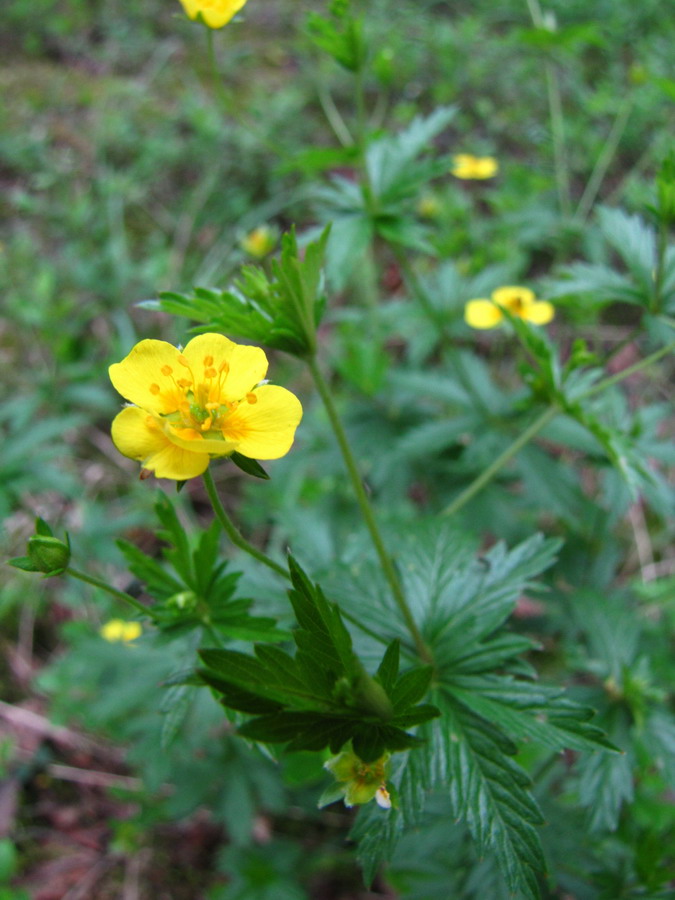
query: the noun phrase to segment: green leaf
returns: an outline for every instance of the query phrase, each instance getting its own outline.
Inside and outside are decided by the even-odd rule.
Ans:
[[[377,671],[376,676],[387,693],[389,694],[396,680],[399,668],[400,648],[400,641],[394,640],[389,645],[383,656]]]
[[[246,457],[235,451],[229,457],[234,464],[243,471],[248,474],[263,480],[269,480],[270,476],[264,469],[257,460]]]

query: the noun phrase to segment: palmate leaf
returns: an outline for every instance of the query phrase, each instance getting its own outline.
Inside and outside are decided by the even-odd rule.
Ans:
[[[377,759],[386,751],[404,750],[416,744],[418,739],[405,730],[427,721],[439,713],[432,705],[419,703],[429,688],[431,667],[418,667],[398,675],[399,649],[395,640],[386,650],[375,677],[370,677],[354,653],[351,638],[342,621],[338,608],[326,599],[320,587],[311,582],[292,557],[288,565],[294,587],[288,592],[299,624],[293,635],[297,649],[295,656],[275,647],[255,645],[255,657],[229,650],[205,650],[200,653],[205,667],[200,672],[202,680],[220,693],[224,706],[258,716],[238,729],[243,736],[265,743],[286,743],[289,750],[319,750],[328,747],[336,754],[350,741],[356,754],[367,762]]]
[[[434,519],[389,538],[395,547],[406,594],[437,664],[431,700],[442,716],[422,725],[416,734],[424,743],[408,752],[404,765],[391,777],[400,795],[400,807],[377,820],[369,813],[360,814],[354,834],[359,839],[359,855],[371,876],[381,861],[392,854],[401,833],[420,824],[429,790],[444,790],[452,803],[454,815],[468,826],[479,852],[496,859],[510,890],[525,898],[537,898],[545,867],[536,829],[542,818],[529,791],[529,777],[513,760],[518,741],[533,741],[553,751],[571,747],[579,752],[613,747],[589,720],[593,711],[572,702],[560,688],[543,686],[521,677],[531,671],[519,655],[535,646],[528,638],[509,632],[504,626],[520,595],[536,587],[536,577],[553,562],[560,543],[534,536],[511,550],[499,543],[478,559],[470,538]],[[345,594],[358,596],[361,610],[375,604],[368,616],[368,626],[382,630],[385,621],[391,635],[398,632],[395,610],[383,600],[386,594],[368,566],[360,565],[360,578],[344,585]]]

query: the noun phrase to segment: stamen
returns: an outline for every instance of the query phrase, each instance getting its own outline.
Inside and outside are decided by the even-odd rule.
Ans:
[[[161,369],[161,371],[162,375],[166,376],[170,376],[171,375],[173,371],[172,367],[168,365],[164,365]]]
[[[190,368],[190,364],[188,360],[185,356],[181,354],[181,355],[178,356],[178,362],[185,367],[189,369]]]
[[[206,368],[204,374],[206,378],[214,378],[217,374],[216,369],[211,367],[212,368]]]
[[[203,363],[205,367],[212,367],[214,362],[214,360],[213,356],[209,355],[208,355],[204,357]]]
[[[205,404],[205,408],[211,412],[216,410],[219,408],[220,404],[216,402],[209,402]]]
[[[159,394],[161,389],[159,385],[155,383],[154,383],[149,386],[149,391],[154,395],[155,395]]]
[[[202,431],[207,431],[211,428],[213,421],[212,417],[210,415],[201,425],[200,427]]]
[[[219,368],[219,373],[224,373],[222,372],[228,373],[230,369],[229,363],[227,361],[223,361],[220,365]]]
[[[186,389],[192,386],[192,381],[188,379],[179,379],[177,382],[178,386],[184,389]]]
[[[255,393],[251,392],[246,395],[246,399],[248,403],[252,405],[257,403],[258,399]]]

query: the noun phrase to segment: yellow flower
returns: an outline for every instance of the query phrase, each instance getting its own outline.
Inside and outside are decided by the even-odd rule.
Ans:
[[[117,391],[131,403],[118,414],[112,423],[112,439],[118,450],[127,457],[138,460],[158,477],[183,480],[201,475],[207,468],[211,458],[228,456],[236,451],[247,457],[266,460],[279,458],[289,451],[302,415],[302,407],[296,396],[286,389],[265,383],[268,362],[263,349],[236,344],[220,334],[209,333],[195,337],[181,350],[164,341],[144,340],[137,344],[125,359],[109,368],[110,379]]]
[[[465,308],[464,318],[469,326],[479,329],[487,329],[495,327],[501,323],[504,318],[502,308],[506,310],[512,315],[538,325],[548,324],[553,318],[556,311],[550,302],[536,300],[534,292],[528,288],[516,286],[507,286],[496,289],[491,295],[492,299],[477,299],[469,301]]]
[[[478,157],[468,154],[458,154],[453,157],[453,166],[450,173],[456,177],[462,179],[487,179],[495,176],[498,170],[498,161],[492,157]]]
[[[121,642],[128,643],[138,638],[142,632],[142,625],[138,622],[131,622],[118,619],[112,619],[103,625],[100,629],[99,633],[107,642]]]
[[[248,0],[179,0],[190,20],[195,20],[199,17],[209,28],[218,29],[226,25]]]
[[[391,798],[386,786],[386,782],[389,772],[390,753],[386,753],[378,759],[371,763],[367,763],[360,759],[348,745],[347,749],[324,763],[324,768],[330,771],[340,786],[339,792],[343,797],[345,805],[349,807],[356,805],[363,804],[375,799],[378,805],[387,809],[391,808]]]
[[[242,248],[246,253],[255,258],[261,259],[271,252],[274,248],[277,240],[277,233],[267,225],[263,225],[256,228],[243,237],[240,242]]]

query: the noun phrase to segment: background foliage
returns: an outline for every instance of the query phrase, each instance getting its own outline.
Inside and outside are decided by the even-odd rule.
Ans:
[[[176,898],[435,897],[666,898],[674,888],[673,538],[672,437],[668,403],[672,361],[666,357],[611,386],[605,382],[673,341],[675,254],[667,245],[674,175],[663,163],[672,126],[670,59],[674,28],[658,2],[552,2],[543,12],[517,1],[353,3],[356,24],[325,5],[250,0],[243,18],[218,35],[226,108],[205,58],[203,30],[186,22],[177,3],[114,4],[13,0],[2,14],[0,197],[0,376],[5,389],[0,418],[0,497],[4,557],[22,554],[36,514],[70,535],[77,565],[154,606],[154,621],[132,646],[104,642],[100,624],[129,612],[105,594],[76,581],[42,580],[5,567],[0,592],[3,648],[0,764],[18,802],[0,824],[0,896],[16,897],[46,880],[51,857],[73,858],[72,847],[49,842],[68,808],[100,840],[98,896],[115,896],[135,878],[148,897],[169,886]],[[282,564],[289,546],[295,557],[295,611],[306,650],[324,639],[353,693],[339,703],[367,706],[351,648],[395,704],[400,729],[425,741],[392,757],[398,809],[315,807],[330,779],[297,722],[313,731],[337,685],[324,681],[310,709],[294,707],[281,684],[271,697],[267,678],[283,664],[290,680],[302,678],[302,642],[282,580],[224,544],[211,520],[203,487],[137,482],[137,467],[116,454],[107,433],[119,404],[105,371],[144,336],[184,342],[194,323],[302,355],[311,349],[298,312],[272,334],[255,310],[272,282],[272,297],[328,298],[315,312],[316,346],[423,636],[439,663],[431,688],[368,543],[325,412],[299,359],[274,352],[274,379],[300,394],[306,413],[294,450],[259,482],[225,462],[215,471],[227,506],[249,538]],[[462,319],[466,301],[519,282],[556,303],[556,320],[544,331],[514,318],[499,332],[473,332]],[[240,240],[263,222],[318,243],[299,282],[283,282],[297,248],[286,238],[287,265],[251,261]],[[455,513],[462,491],[549,408],[556,408],[531,440]],[[457,151],[497,157],[501,173],[490,182],[461,182],[447,174]],[[229,635],[227,651],[205,650],[203,672],[231,703],[228,714],[192,675],[196,649],[211,646],[207,625]],[[235,683],[232,663],[254,640],[263,677],[248,668]],[[107,743],[76,749],[48,729],[57,724]],[[90,769],[108,771],[107,789],[67,779]],[[360,132],[354,78],[362,63],[366,130]],[[41,741],[27,740],[25,722],[15,710],[39,713]],[[274,734],[234,711],[270,713],[275,706]],[[346,733],[344,705],[337,732],[369,753],[364,732]],[[324,282],[318,276],[321,235],[327,223]],[[62,868],[62,893],[84,875]],[[312,633],[312,603],[329,624]],[[236,733],[275,743],[265,753]],[[550,119],[551,90],[562,108],[562,120]],[[443,713],[432,718],[413,712],[418,702]],[[266,689],[251,708],[252,683]],[[295,736],[291,752],[275,746]]]

